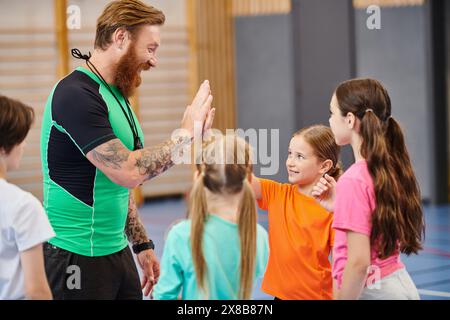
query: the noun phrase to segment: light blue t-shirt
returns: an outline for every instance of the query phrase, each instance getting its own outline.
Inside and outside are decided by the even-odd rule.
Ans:
[[[154,299],[161,300],[167,300],[178,299],[180,292],[182,300],[193,300],[208,299],[217,300],[238,299],[239,285],[240,243],[238,225],[214,215],[209,215],[204,227],[203,252],[207,266],[207,283],[209,296],[205,297],[203,292],[198,289],[191,251],[190,236],[191,220],[185,220],[174,226],[169,233],[164,248],[161,264],[161,271],[160,278],[153,292]],[[257,224],[257,245],[255,265],[255,280],[262,277],[265,271],[269,252],[267,231],[261,226]]]

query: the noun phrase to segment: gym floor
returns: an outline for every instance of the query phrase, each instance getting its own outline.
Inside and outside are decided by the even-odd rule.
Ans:
[[[439,300],[443,299],[450,300],[450,252],[448,248],[450,248],[450,206],[425,206],[426,228],[426,233],[424,250],[418,255],[402,256],[402,260],[405,264],[418,289],[422,299],[427,300]],[[165,237],[170,226],[179,219],[185,218],[186,214],[186,204],[184,200],[180,198],[170,198],[166,199],[149,200],[138,210],[150,236],[155,243],[156,247],[155,251],[159,258],[161,258]],[[265,211],[260,211],[259,218],[259,223],[263,226],[267,228],[267,215]],[[257,289],[254,293],[254,299],[273,299]],[[259,282],[256,287],[260,288]]]

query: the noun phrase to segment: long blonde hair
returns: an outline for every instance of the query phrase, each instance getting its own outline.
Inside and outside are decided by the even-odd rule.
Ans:
[[[251,151],[250,146],[242,139],[234,135],[215,136],[215,140],[203,145],[202,158],[202,164],[196,166],[199,172],[190,195],[189,214],[191,221],[191,248],[198,287],[207,294],[206,280],[207,267],[202,248],[204,225],[208,217],[205,187],[213,194],[235,195],[242,192],[242,197],[240,201],[238,216],[238,226],[240,241],[240,285],[238,295],[239,299],[250,299],[252,291],[255,265],[256,244],[257,213],[254,195],[248,179],[251,179],[252,172]]]

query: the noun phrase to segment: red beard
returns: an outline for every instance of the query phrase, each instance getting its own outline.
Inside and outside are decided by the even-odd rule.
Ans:
[[[137,57],[136,51],[134,46],[132,43],[126,54],[119,60],[114,80],[115,87],[116,85],[123,95],[127,98],[131,97],[134,93],[136,88],[139,87],[142,81],[140,74],[140,71],[145,70],[149,70],[152,66],[150,62],[148,61],[144,63],[139,63]]]

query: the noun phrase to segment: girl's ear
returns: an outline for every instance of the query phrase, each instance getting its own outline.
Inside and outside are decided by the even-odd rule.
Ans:
[[[356,120],[357,120],[356,116],[353,114],[354,113],[348,112],[345,120],[348,128],[352,130],[353,129],[354,129],[356,125]]]
[[[323,161],[320,170],[320,172],[322,176],[330,170],[333,166],[333,161],[329,159],[326,159],[328,160]]]

